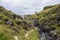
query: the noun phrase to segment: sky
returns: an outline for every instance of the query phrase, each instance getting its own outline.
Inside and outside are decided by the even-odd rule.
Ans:
[[[38,12],[42,10],[43,8],[43,7],[51,5],[59,4],[60,2],[60,0],[0,0],[0,6],[2,6],[7,9],[12,11],[17,14],[21,15],[32,14],[33,14],[37,11]]]

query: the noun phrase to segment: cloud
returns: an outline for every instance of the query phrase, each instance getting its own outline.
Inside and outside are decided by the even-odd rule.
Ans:
[[[18,5],[16,4],[26,1],[24,0],[4,0],[6,1],[2,0],[3,3],[10,3],[11,4],[12,3],[14,5]]]
[[[42,5],[45,6],[50,5],[54,5],[60,3],[60,0],[56,1],[58,0],[42,0]]]
[[[23,15],[28,14],[32,14],[36,11],[38,11],[42,10],[43,7],[48,5],[52,5],[55,4],[60,3],[60,0],[56,1],[58,0],[1,0],[0,3],[0,5],[4,6],[5,8],[9,9],[18,14]]]

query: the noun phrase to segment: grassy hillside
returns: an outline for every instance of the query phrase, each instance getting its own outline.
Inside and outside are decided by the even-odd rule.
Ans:
[[[16,40],[14,39],[14,36],[18,36],[19,37],[19,40],[28,40],[27,38],[25,38],[25,34],[26,34],[26,32],[30,31],[31,30],[33,29],[32,26],[30,25],[30,22],[28,20],[25,19],[23,20],[23,18],[21,16],[14,13],[12,11],[8,10],[5,9],[4,7],[0,6],[0,40]],[[33,37],[33,36],[36,37],[36,35],[39,35],[37,33],[38,33],[37,30],[36,31],[34,30],[32,34],[30,34],[30,36],[28,38],[30,38],[30,36],[32,36],[31,38]],[[34,34],[36,32],[36,35],[34,35],[32,36],[32,34]],[[29,40],[33,40],[33,39],[29,39]],[[36,40],[37,40],[37,39]]]
[[[14,35],[16,35],[20,33],[20,28],[21,30],[20,25],[21,24],[18,25],[19,22],[21,22],[21,20],[23,20],[21,16],[13,13],[12,11],[7,10],[1,6],[0,7],[0,40],[14,40],[13,36],[14,38]],[[9,37],[8,38],[8,36],[9,36]]]
[[[42,25],[50,27],[55,27],[56,29],[57,31],[58,29],[58,33],[60,36],[60,4],[57,5],[49,6],[44,7],[44,9],[40,12],[39,12],[36,14],[30,16],[27,18],[34,19],[38,19],[38,20],[41,26]]]
[[[36,29],[34,30],[34,27],[32,26],[34,24],[32,23],[33,19],[38,19],[38,21],[40,25],[48,26],[48,27],[55,27],[57,31],[58,30],[58,35],[60,35],[60,4],[57,5],[53,5],[53,6],[46,6],[46,7],[44,7],[44,9],[41,12],[36,13],[32,15],[27,15],[24,17],[24,19],[21,16],[14,13],[12,11],[7,10],[1,6],[0,6],[0,40],[14,40],[14,36],[18,36],[19,37],[19,40],[39,40],[39,38],[38,38],[38,29]],[[31,30],[33,30],[34,31],[29,34],[28,38],[25,37],[25,34]],[[10,36],[8,37],[8,36]],[[32,25],[31,24],[32,24]]]

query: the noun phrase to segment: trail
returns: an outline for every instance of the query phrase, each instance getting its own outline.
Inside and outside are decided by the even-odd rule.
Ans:
[[[36,28],[34,29],[33,29],[29,31],[25,34],[25,37],[28,37],[30,33],[34,31],[36,29],[38,28]],[[14,40],[19,40],[18,37],[19,36],[14,36]]]
[[[18,40],[18,36],[14,36],[14,39],[17,40]]]
[[[25,37],[28,37],[30,33],[34,31],[36,29],[38,28],[36,28],[31,30],[25,34]]]

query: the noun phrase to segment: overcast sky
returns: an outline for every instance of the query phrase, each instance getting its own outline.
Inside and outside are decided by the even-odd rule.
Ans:
[[[8,9],[13,11],[15,13],[22,15],[28,14],[32,14],[36,12],[34,11],[38,11],[42,10],[44,6],[50,5],[59,4],[60,2],[60,0],[0,0],[0,6],[3,6]]]

